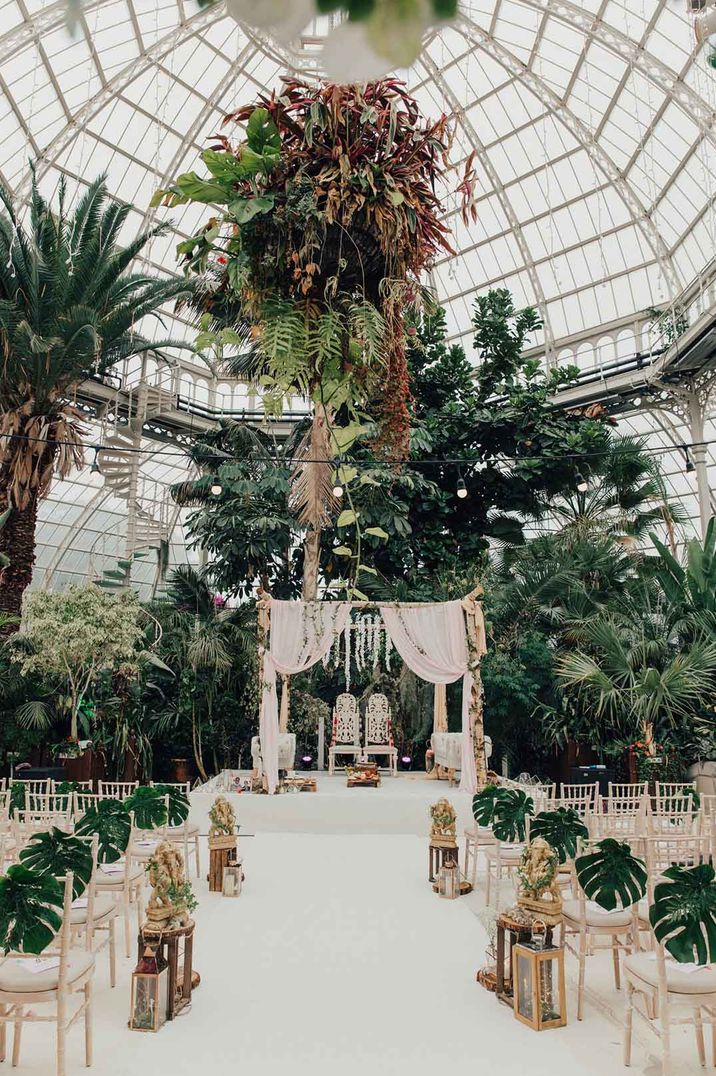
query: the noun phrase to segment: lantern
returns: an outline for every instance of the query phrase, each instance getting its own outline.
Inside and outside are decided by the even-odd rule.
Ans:
[[[543,947],[540,939],[536,945],[531,943],[515,945],[512,953],[513,965],[514,1013],[517,1019],[538,1031],[566,1025],[565,977],[564,970],[564,952],[563,948]]]
[[[224,897],[238,897],[241,891],[243,876],[241,859],[235,863],[231,863],[224,868],[223,875],[222,893]]]
[[[147,946],[142,957],[132,974],[131,995],[131,1008],[129,1024],[130,1029],[157,1032],[166,1021],[168,998],[168,964],[162,957],[158,949]]]
[[[439,896],[448,899],[454,899],[460,896],[461,889],[460,884],[460,873],[458,865],[452,858],[448,858],[445,863],[440,869],[438,873],[437,886]]]

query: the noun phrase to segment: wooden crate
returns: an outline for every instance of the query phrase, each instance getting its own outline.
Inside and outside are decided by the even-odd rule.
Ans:
[[[228,863],[236,858],[237,844],[237,837],[232,835],[209,837],[209,870],[208,879],[210,892],[223,892],[223,872]]]

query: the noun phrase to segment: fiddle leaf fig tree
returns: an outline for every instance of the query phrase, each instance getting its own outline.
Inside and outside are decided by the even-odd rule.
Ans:
[[[78,739],[78,716],[82,701],[102,672],[112,670],[136,657],[143,633],[139,623],[140,607],[137,594],[130,588],[117,594],[106,593],[94,584],[83,586],[71,585],[61,592],[32,591],[25,599],[21,629],[12,643],[14,659],[20,662],[23,675],[38,673],[45,677],[52,677],[65,685],[70,701],[70,736],[74,740]]]

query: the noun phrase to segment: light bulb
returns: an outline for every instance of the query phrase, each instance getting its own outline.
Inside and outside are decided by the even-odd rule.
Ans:
[[[219,479],[215,477],[212,481],[210,489],[211,494],[215,496],[219,496],[222,492],[223,488]]]
[[[576,487],[579,492],[583,493],[588,490],[588,483],[584,476],[579,472],[577,472],[577,485]]]
[[[633,404],[635,407],[639,407],[641,405],[642,401],[641,397],[638,396],[633,399]]]
[[[343,494],[343,486],[336,482],[332,489],[333,496],[336,498],[342,498]]]
[[[468,491],[464,480],[462,477],[458,479],[456,490],[456,494],[459,499],[465,499],[468,495]]]
[[[99,448],[95,447],[94,452],[94,458],[90,468],[90,473],[102,473],[99,465],[98,458]]]

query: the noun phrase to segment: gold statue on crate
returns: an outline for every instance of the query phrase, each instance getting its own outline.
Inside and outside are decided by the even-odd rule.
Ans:
[[[223,836],[234,835],[236,831],[236,818],[233,806],[225,797],[219,795],[216,798],[209,812],[210,827],[209,834],[209,838]]]
[[[518,906],[533,915],[539,916],[546,924],[553,926],[560,922],[562,915],[562,903],[557,878],[559,858],[557,853],[548,842],[538,836],[527,844],[522,854],[520,865],[517,871],[519,881]]]
[[[445,798],[440,798],[430,809],[431,820],[430,845],[452,847],[456,846],[456,812],[450,801]]]
[[[197,904],[186,878],[183,854],[172,843],[165,841],[160,843],[147,865],[149,880],[154,889],[147,905],[146,926],[167,930],[185,926],[190,922],[190,913]]]

